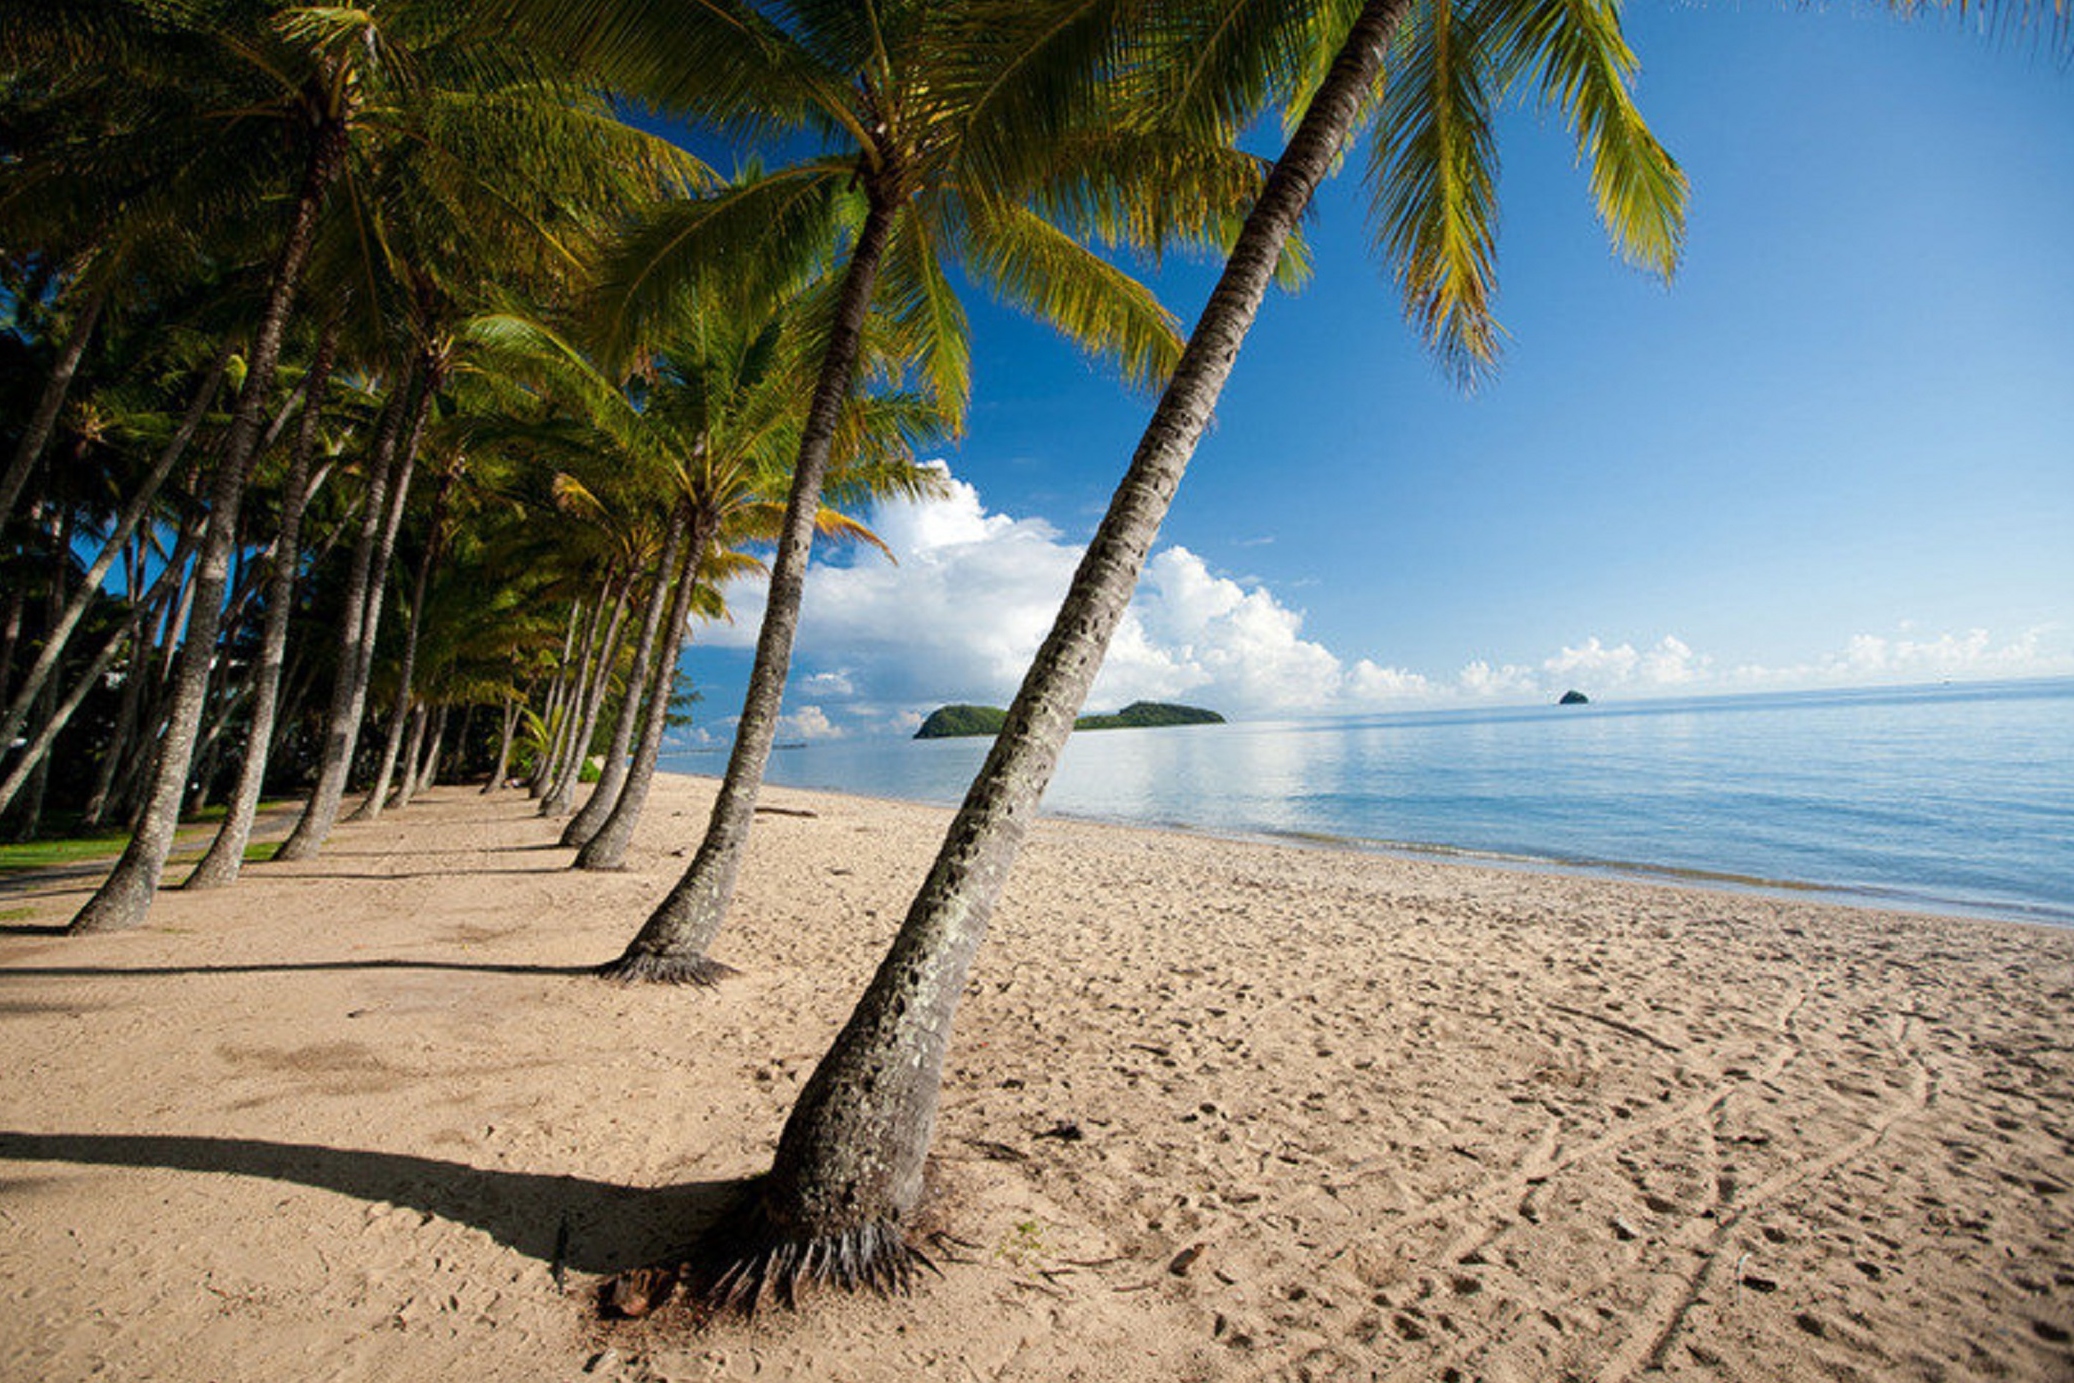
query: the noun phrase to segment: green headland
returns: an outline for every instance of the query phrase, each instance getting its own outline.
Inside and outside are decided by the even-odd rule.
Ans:
[[[1159,727],[1181,725],[1226,723],[1220,712],[1170,703],[1135,702],[1113,714],[1081,715],[1075,722],[1075,730]],[[995,735],[1003,726],[1007,712],[1003,708],[965,704],[942,706],[927,716],[913,738],[920,739]]]

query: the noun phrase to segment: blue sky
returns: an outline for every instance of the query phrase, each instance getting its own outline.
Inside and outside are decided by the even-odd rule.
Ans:
[[[1321,194],[1313,227],[1314,282],[1267,303],[1156,547],[1143,593],[1091,701],[1102,708],[1142,696],[1186,700],[1254,718],[1544,699],[1574,684],[1600,699],[2074,672],[2074,158],[2074,77],[2022,42],[1995,41],[1947,20],[1901,23],[1876,10],[1637,6],[1627,28],[1643,63],[1637,99],[1693,184],[1686,260],[1670,288],[1616,262],[1595,222],[1567,134],[1525,111],[1504,126],[1499,314],[1511,337],[1497,378],[1465,396],[1419,350],[1368,240],[1363,189],[1352,169]],[[875,515],[902,562],[839,555],[814,573],[787,706],[793,736],[898,732],[946,700],[1006,702],[1152,406],[1040,328],[973,295],[976,394],[967,438],[940,453],[956,482],[952,500]],[[736,625],[704,630],[687,659],[715,734],[737,710],[761,600],[738,589]],[[1216,266],[1183,263],[1157,277],[1161,296],[1187,321],[1207,294]]]

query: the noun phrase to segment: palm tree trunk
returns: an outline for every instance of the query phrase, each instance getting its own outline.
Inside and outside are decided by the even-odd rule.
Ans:
[[[809,410],[772,569],[769,592],[744,705],[723,782],[694,862],[608,972],[614,979],[709,984],[726,969],[709,963],[706,953],[723,924],[750,833],[756,800],[774,741],[796,632],[822,489],[840,413],[849,396],[864,322],[898,207],[874,189],[870,207],[847,266],[826,353]]]
[[[399,410],[385,419],[385,432],[376,442],[367,507],[349,575],[341,634],[339,668],[328,713],[318,778],[304,812],[274,858],[297,861],[318,853],[337,819],[360,732],[388,566],[413,473],[416,452],[435,391],[426,360],[415,361],[403,391]]]
[[[115,728],[97,771],[96,782],[83,815],[83,826],[97,830],[105,820],[114,792],[118,771],[125,766],[141,712],[149,647],[146,633],[157,621],[156,604],[164,598],[161,588],[170,589],[170,574],[175,564],[169,561],[153,588],[154,593],[142,600],[133,599],[128,624],[130,651]],[[133,538],[132,551],[126,559],[126,589],[133,592],[141,587],[147,537]],[[110,636],[110,649],[116,647],[116,637]],[[184,563],[184,553],[177,560]]]
[[[530,795],[538,800],[549,790],[565,749],[574,696],[590,657],[590,652],[605,606],[605,592],[602,587],[587,607],[581,600],[573,605],[561,661],[556,666],[544,707],[544,720],[547,736],[538,762],[534,765],[527,784]],[[581,616],[582,642],[575,641]]]
[[[221,754],[223,737],[254,687],[250,677],[234,681],[235,666],[230,658],[217,658],[203,718],[207,729],[198,741],[189,778],[194,790],[185,814],[197,813],[206,805]],[[247,544],[241,539],[233,546],[235,579],[219,628],[233,632],[244,625],[266,569],[264,565],[244,556]]]
[[[19,583],[10,583],[10,589],[5,593],[6,607],[5,617],[0,619],[0,699],[5,699],[13,684],[13,673],[16,652],[19,647],[26,599],[26,588]],[[7,743],[6,739],[0,737],[0,744]]]
[[[409,783],[410,794],[414,796],[431,788],[436,783],[450,707],[441,704],[432,715],[429,730],[429,743],[418,763],[416,771]]]
[[[185,451],[219,389],[233,350],[228,339],[176,432],[161,451],[152,468],[126,502],[113,532],[46,634],[43,648],[0,720],[0,745],[12,742],[26,720],[29,704],[54,670],[80,620],[90,608],[106,576],[149,511],[160,488]]]
[[[209,493],[209,526],[197,562],[195,592],[155,779],[140,825],[114,871],[69,925],[74,933],[134,927],[145,920],[177,827],[179,807],[213,663],[237,519],[287,321],[313,240],[323,200],[344,164],[349,134],[344,118],[333,117],[319,127],[290,228],[272,275],[268,301],[255,336],[244,389]]]
[[[431,718],[431,708],[422,701],[415,704],[408,736],[401,759],[402,771],[398,776],[394,807],[400,810],[408,805],[416,790],[420,757]]]
[[[648,685],[661,625],[690,523],[691,501],[682,499],[674,510],[644,612],[635,652],[600,778],[582,809],[567,824],[558,843],[565,847],[582,847],[612,812],[626,778],[628,753],[639,716],[644,688]]]
[[[568,812],[584,768],[623,643],[623,624],[632,583],[630,578],[618,584],[606,632],[578,703],[581,713],[569,748],[551,789],[539,808],[540,815],[559,816]]]
[[[56,685],[52,683],[37,700],[37,711],[45,726],[37,741],[38,752],[28,773],[27,788],[22,800],[22,807],[13,824],[10,838],[17,843],[25,843],[36,839],[40,834],[50,772],[50,749],[56,738],[57,726],[53,723],[59,710]]]
[[[52,559],[45,598],[47,626],[54,626],[67,601],[70,571],[70,556],[77,510],[70,504],[62,506],[53,536]],[[35,754],[23,807],[14,824],[13,839],[19,842],[31,841],[39,835],[49,779],[50,764],[48,751],[55,738],[54,726],[42,740],[42,752]],[[58,710],[57,688],[54,681],[33,698],[34,710],[43,724],[48,728]],[[0,748],[13,743],[12,731],[0,741]]]
[[[14,505],[49,440],[107,296],[106,286],[90,288],[76,315],[69,334],[50,375],[38,403],[22,433],[15,454],[0,481],[0,524],[12,517]]]
[[[558,677],[554,695],[550,697],[549,724],[552,731],[550,746],[534,776],[533,796],[543,799],[540,814],[548,814],[547,799],[564,776],[575,742],[575,727],[581,715],[597,662],[598,646],[609,611],[615,612],[621,596],[616,576],[609,572],[591,607],[574,663],[566,666]]]
[[[413,701],[412,683],[430,582],[439,551],[439,537],[453,480],[452,472],[443,473],[436,488],[426,542],[416,567],[394,713],[390,721],[375,785],[351,819],[355,821],[377,820],[384,806],[393,778],[406,718]],[[371,605],[365,627],[371,631],[375,625],[377,612]],[[365,642],[368,658],[372,660],[373,644],[371,633]]]
[[[306,380],[305,410],[284,487],[282,513],[269,570],[266,617],[260,661],[255,678],[254,703],[240,774],[224,820],[202,861],[183,883],[184,890],[224,886],[237,878],[248,843],[270,756],[300,549],[301,522],[311,493],[310,475],[323,404],[343,324],[335,314],[325,329]]]
[[[116,719],[107,744],[96,767],[94,784],[82,813],[82,826],[89,830],[97,830],[105,820],[118,772],[125,760],[133,737],[141,698],[142,679],[137,670],[144,630],[144,620],[134,614],[119,635],[112,633],[108,643],[110,663],[125,634],[131,646],[129,672],[124,678]]]
[[[131,621],[111,632],[85,671],[41,723],[36,738],[29,743],[0,786],[0,813],[4,813],[33,774],[46,764],[49,751],[70,719],[113,663],[125,641],[139,637],[141,625]],[[88,827],[100,825],[118,757],[126,737],[122,721],[135,722],[135,702],[127,689],[117,732],[100,769],[94,794],[85,813]],[[161,573],[153,593],[169,585],[170,569]]]
[[[521,698],[507,698],[501,720],[498,754],[491,775],[481,791],[487,795],[502,786],[509,768],[510,757],[522,702]]]
[[[1283,245],[1350,132],[1408,0],[1369,0],[1263,189],[1055,620],[903,926],[854,1013],[806,1085],[782,1133],[774,1164],[754,1203],[745,1252],[714,1287],[721,1296],[753,1302],[771,1288],[784,1298],[805,1278],[902,1289],[915,1270],[899,1226],[918,1201],[954,1013],[998,896],[1176,488],[1271,281]]]
[[[639,739],[623,785],[609,815],[579,851],[572,867],[597,871],[619,869],[645,806],[667,724],[668,710],[699,572],[719,527],[716,517],[704,513],[693,516],[660,651],[654,668]],[[603,976],[617,979],[623,958],[600,969]],[[707,962],[716,973],[725,972]]]

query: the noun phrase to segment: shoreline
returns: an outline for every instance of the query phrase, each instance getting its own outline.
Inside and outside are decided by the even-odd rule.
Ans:
[[[943,1274],[893,1302],[817,1292],[806,1310],[692,1328],[681,1316],[610,1328],[592,1319],[595,1284],[694,1235],[767,1160],[786,1111],[878,959],[941,837],[949,812],[891,800],[769,787],[719,957],[745,972],[713,992],[614,987],[591,978],[682,868],[711,801],[711,779],[661,777],[625,874],[577,875],[524,794],[446,787],[373,823],[345,825],[316,860],[254,866],[227,891],[162,894],[149,927],[118,936],[51,937],[90,880],[9,881],[0,938],[0,1030],[16,1055],[0,1088],[0,1374],[56,1380],[342,1378],[903,1380],[966,1371],[982,1379],[1525,1378],[2066,1377],[2074,1360],[2074,1057],[2063,1040],[2074,944],[2067,929],[1845,908],[1819,902],[1043,818],[1034,826],[959,1015],[932,1149],[933,1204],[918,1233]]]
[[[1528,873],[1693,887],[1736,894],[1809,900],[1855,909],[2074,930],[2074,904],[2060,906],[1942,896],[1930,891],[1878,885],[1847,885],[1749,875],[1696,867],[1494,851],[1440,842],[1397,841],[1305,830],[1230,830],[1173,820],[1139,820],[1119,816],[1059,810],[1040,805],[1040,818],[1132,829],[1166,831],[1223,840],[1465,864]],[[957,809],[956,801],[898,797],[834,788],[775,785],[789,791],[820,793],[948,811]],[[673,769],[658,772],[686,780],[717,782],[720,775]]]

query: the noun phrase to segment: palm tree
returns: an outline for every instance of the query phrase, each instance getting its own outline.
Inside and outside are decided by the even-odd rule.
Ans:
[[[255,333],[246,376],[208,495],[208,529],[197,558],[192,603],[147,807],[118,865],[69,925],[74,933],[133,927],[142,923],[159,882],[177,824],[216,649],[244,485],[260,436],[264,408],[289,315],[314,240],[320,211],[345,164],[350,128],[359,93],[349,58],[367,37],[357,25],[324,24],[304,31],[293,26],[279,43],[270,26],[261,32],[284,67],[303,72],[289,97],[307,132],[306,162],[270,276],[267,302]]]
[[[234,882],[241,868],[263,786],[275,724],[297,574],[302,559],[301,525],[313,486],[313,468],[341,327],[336,315],[325,326],[305,382],[302,417],[288,471],[282,485],[280,516],[270,556],[261,651],[240,773],[222,823],[203,858],[181,886],[197,890]]]
[[[1626,84],[1634,64],[1610,5],[1590,0],[1368,0],[1359,7],[1218,6],[1214,29],[1204,6],[1173,5],[1145,51],[1161,70],[1179,74],[1169,97],[1177,117],[1237,124],[1273,89],[1303,92],[1302,115],[1252,212],[1038,655],[887,957],[790,1114],[774,1158],[711,1290],[752,1307],[769,1291],[788,1301],[804,1279],[904,1289],[917,1261],[900,1228],[919,1196],[953,1016],[997,898],[1183,471],[1268,287],[1282,245],[1367,109],[1372,112],[1371,164],[1383,234],[1412,318],[1443,357],[1466,372],[1489,364],[1498,338],[1490,320],[1491,104],[1525,80],[1575,128],[1601,214],[1618,246],[1644,264],[1668,275],[1681,242],[1684,180],[1635,113]]]
[[[278,859],[304,859],[319,852],[338,816],[362,723],[373,654],[387,593],[387,567],[409,498],[422,433],[457,361],[453,347],[466,319],[495,289],[568,297],[585,277],[596,239],[624,207],[702,185],[710,175],[695,159],[620,122],[602,97],[559,80],[504,35],[488,38],[477,23],[433,7],[431,32],[413,55],[414,80],[351,171],[357,216],[343,220],[328,247],[328,276],[335,283],[360,285],[352,301],[374,317],[366,329],[393,357],[380,365],[393,383],[392,406],[369,463],[370,500],[356,550],[340,638],[340,674],[333,689],[316,784]]]
[[[1149,383],[1171,368],[1179,344],[1170,319],[1146,290],[1082,242],[1090,236],[1223,241],[1232,211],[1257,189],[1260,167],[1222,142],[1156,137],[1124,120],[1118,107],[1127,90],[1077,78],[1083,52],[1107,42],[1107,26],[1087,22],[1078,3],[1006,3],[1001,0],[871,0],[837,5],[717,0],[691,7],[657,7],[638,0],[506,0],[521,21],[556,34],[610,83],[640,98],[745,132],[802,131],[830,148],[721,195],[685,204],[656,219],[608,278],[611,324],[621,344],[635,344],[687,275],[720,262],[751,282],[795,283],[840,226],[840,268],[773,561],[768,599],[730,760],[692,864],[606,974],[621,980],[708,982],[716,972],[705,955],[725,919],[778,722],[823,484],[874,300],[881,297],[912,340],[909,370],[955,412],[965,399],[968,356],[951,265]]]
[[[590,799],[564,831],[562,844],[581,846],[578,868],[617,868],[642,808],[659,748],[685,624],[704,580],[717,580],[739,563],[730,550],[743,541],[767,541],[776,530],[803,420],[797,400],[811,382],[812,300],[774,307],[708,282],[679,295],[680,321],[655,329],[640,376],[627,390],[616,386],[572,343],[539,322],[508,314],[482,318],[472,328],[472,340],[508,375],[525,377],[558,411],[543,423],[521,422],[505,439],[522,440],[575,470],[606,470],[595,491],[564,475],[565,492],[581,493],[586,510],[623,527],[622,549],[638,545],[628,515],[670,516],[642,545],[659,549],[606,765]],[[828,497],[844,505],[893,495],[916,497],[940,488],[939,471],[914,464],[914,444],[951,424],[927,397],[876,388],[848,398],[833,448]],[[868,530],[825,503],[814,517],[817,534],[878,543]],[[641,737],[630,766],[625,756],[638,726]],[[879,351],[867,340],[867,359]]]

